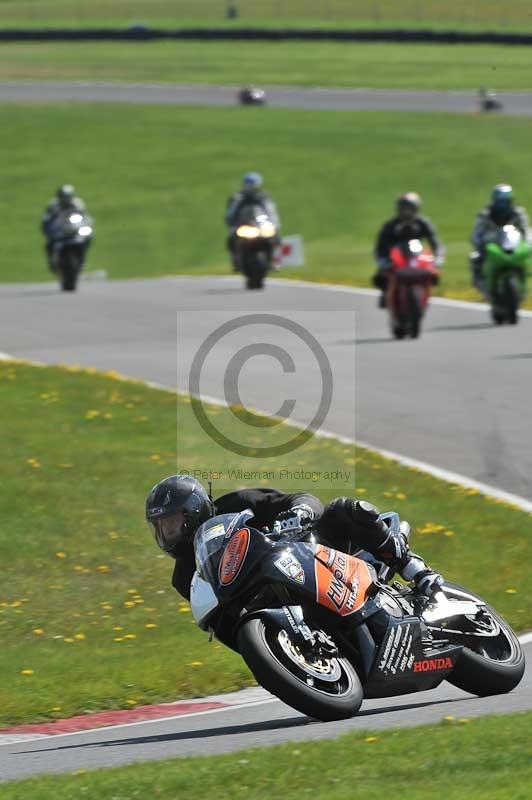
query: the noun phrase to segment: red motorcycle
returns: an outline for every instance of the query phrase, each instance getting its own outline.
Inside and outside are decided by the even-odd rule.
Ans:
[[[386,293],[386,305],[389,311],[392,332],[395,338],[402,339],[406,336],[417,338],[420,332],[422,319],[426,309],[430,295],[431,287],[438,282],[438,270],[434,255],[424,248],[420,240],[411,240],[399,246],[392,248],[390,252],[390,268]]]

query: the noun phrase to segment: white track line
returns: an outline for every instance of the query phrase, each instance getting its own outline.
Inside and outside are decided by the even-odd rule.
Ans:
[[[363,441],[344,436],[321,429],[313,433],[317,438],[334,439],[342,443],[360,447],[371,451],[389,460],[393,460],[404,466],[413,468],[430,475],[445,482],[476,490],[483,495],[497,499],[510,504],[528,513],[532,513],[532,501],[518,495],[513,494],[455,472],[444,469],[432,464],[384,449]],[[189,396],[185,390],[149,381],[144,381],[134,378],[129,379],[161,391]],[[224,400],[206,395],[202,395],[198,398],[203,402],[221,407],[228,408],[229,404]],[[307,425],[299,421],[290,419],[288,424],[294,428],[306,429]],[[0,352],[0,360],[17,360],[17,358],[5,353]],[[18,359],[33,365],[41,367],[50,366],[41,362]],[[266,417],[268,412],[255,408],[249,410]],[[127,380],[129,376],[122,376]]]
[[[268,698],[250,702],[229,704],[223,708],[209,709],[154,719],[143,720],[139,721],[86,729],[62,734],[8,734],[4,737],[0,735],[0,747],[6,746],[16,743],[25,743],[37,740],[50,739],[55,740],[75,736],[116,730],[161,722],[165,722],[187,718],[219,713],[256,707],[275,702],[282,702],[276,697],[272,696]],[[523,646],[532,643],[532,631],[517,638]],[[201,701],[208,702],[212,698],[204,697]],[[217,695],[216,698],[222,698],[224,695]],[[2,741],[5,737],[8,741]],[[230,694],[234,696],[235,692]]]

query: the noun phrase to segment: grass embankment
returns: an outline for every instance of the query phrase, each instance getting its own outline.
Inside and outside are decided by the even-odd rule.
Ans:
[[[478,90],[483,84],[495,89],[532,89],[532,48],[485,45],[460,45],[373,43],[293,42],[164,42],[139,43],[112,42],[36,43],[2,43],[0,47],[0,80],[101,80],[187,83],[282,85],[400,89]]]
[[[529,555],[530,515],[397,465],[374,454],[329,440],[312,440],[292,454],[274,462],[240,457],[219,449],[200,431],[186,400],[142,385],[84,371],[2,363],[0,369],[3,420],[1,473],[4,499],[0,532],[0,559],[3,577],[0,598],[0,726],[22,721],[51,719],[89,710],[120,707],[232,690],[250,684],[251,677],[240,659],[195,629],[187,602],[181,602],[170,585],[172,562],[157,551],[143,519],[143,503],[148,490],[158,479],[179,469],[220,471],[212,487],[215,496],[242,485],[272,484],[288,491],[311,490],[325,501],[340,495],[358,495],[386,508],[395,508],[414,525],[413,546],[452,580],[462,582],[491,601],[518,630],[532,627],[531,572]],[[275,441],[276,429],[238,428],[240,439],[250,446]],[[229,410],[212,408],[208,415],[227,432],[236,435],[239,424]],[[275,470],[273,477],[247,480],[233,476],[230,469]],[[280,476],[279,469],[321,471],[321,479]],[[340,479],[328,480],[323,471],[347,471]],[[179,459],[176,466],[176,413],[178,424]]]
[[[476,212],[485,203],[492,185],[502,179],[513,183],[519,202],[532,208],[532,187],[522,177],[532,170],[532,153],[529,146],[532,120],[440,114],[325,112],[238,108],[202,109],[182,107],[85,105],[44,107],[0,106],[3,148],[11,154],[4,166],[5,183],[11,188],[0,195],[0,210],[6,232],[0,258],[0,281],[46,280],[39,221],[43,207],[59,182],[73,182],[95,216],[95,240],[88,262],[117,278],[178,273],[229,273],[223,217],[227,195],[237,187],[243,170],[260,170],[282,213],[285,232],[304,235],[307,266],[284,273],[289,277],[367,285],[374,268],[372,254],[375,232],[392,211],[397,192],[415,187],[424,197],[426,213],[435,221],[448,253],[441,293],[477,299],[469,284],[468,239]]]
[[[231,25],[277,27],[281,26],[382,27],[418,27],[499,29],[508,27],[517,30],[532,28],[528,0],[512,0],[503,7],[495,0],[473,0],[466,6],[458,0],[431,0],[430,4],[421,5],[417,0],[376,0],[370,4],[361,0],[293,0],[285,4],[276,0],[236,0],[240,15],[236,21],[225,23],[225,12],[228,4],[222,0],[150,0],[149,4],[142,0],[78,0],[74,5],[70,0],[2,0],[0,7],[0,27],[111,26],[142,22],[153,27],[212,26]]]
[[[350,734],[335,739],[309,743],[296,742],[266,749],[247,750],[218,757],[191,758],[129,766],[87,774],[83,769],[74,775],[42,777],[4,785],[0,791],[2,800],[77,800],[81,794],[101,800],[132,800],[138,797],[155,796],[161,800],[196,800],[199,786],[202,798],[214,794],[222,800],[242,797],[263,800],[276,796],[293,800],[309,795],[320,800],[351,800],[354,796],[377,800],[387,796],[407,797],[412,800],[426,800],[428,786],[432,795],[450,800],[528,800],[532,795],[532,713],[473,720],[445,718],[440,724],[411,729]]]

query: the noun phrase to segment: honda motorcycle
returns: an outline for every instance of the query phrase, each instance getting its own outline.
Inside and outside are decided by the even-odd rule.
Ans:
[[[278,229],[261,206],[249,205],[243,208],[239,215],[239,221],[234,233],[234,243],[236,262],[239,269],[245,276],[247,289],[263,289],[265,276],[273,267],[274,254],[279,241]]]
[[[388,276],[388,282],[386,296],[386,305],[389,311],[392,334],[398,339],[403,339],[406,335],[417,339],[421,330],[421,323],[428,304],[431,288],[438,280],[438,271],[434,255],[424,249],[422,243],[418,240],[410,240],[402,245],[391,248],[389,259],[391,267]]]
[[[492,607],[468,590],[447,581],[431,601],[401,582],[392,582],[393,570],[363,550],[350,554],[319,543],[312,533],[303,534],[296,540],[279,540],[250,526],[251,510],[235,514],[225,514],[211,519],[199,528],[194,539],[196,569],[191,586],[191,610],[197,625],[240,654],[261,686],[305,715],[326,721],[352,717],[360,709],[363,699],[394,696],[433,689],[445,680],[468,692],[481,696],[510,692],[520,682],[525,666],[521,645],[509,626]],[[395,531],[403,530],[397,513],[382,514],[380,518]]]
[[[72,291],[76,289],[78,278],[84,264],[86,251],[92,239],[93,233],[92,221],[88,215],[78,211],[68,211],[60,214],[54,222],[50,234],[52,242],[51,249],[51,263],[53,271],[57,274],[61,287],[65,291]]]
[[[502,324],[506,322],[513,324],[518,323],[518,310],[526,294],[527,286],[527,266],[532,249],[521,232],[514,225],[506,225],[499,230],[495,241],[485,245],[485,256],[482,266],[482,281],[485,292],[491,304],[492,317],[495,324]]]

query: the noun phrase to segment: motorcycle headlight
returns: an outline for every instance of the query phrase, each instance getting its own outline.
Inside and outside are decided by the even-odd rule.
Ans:
[[[92,233],[92,229],[90,226],[86,225],[81,227],[80,227],[78,233],[82,236],[88,236]]]
[[[69,222],[75,225],[75,224],[79,224],[82,220],[83,218],[81,214],[76,213],[69,216]]]
[[[248,225],[243,225],[236,229],[236,235],[241,238],[250,239],[254,239],[259,237],[260,233],[259,229],[257,227]]]
[[[262,237],[266,238],[270,238],[274,236],[276,232],[276,228],[272,223],[268,221],[261,224],[260,229],[260,233]]]

